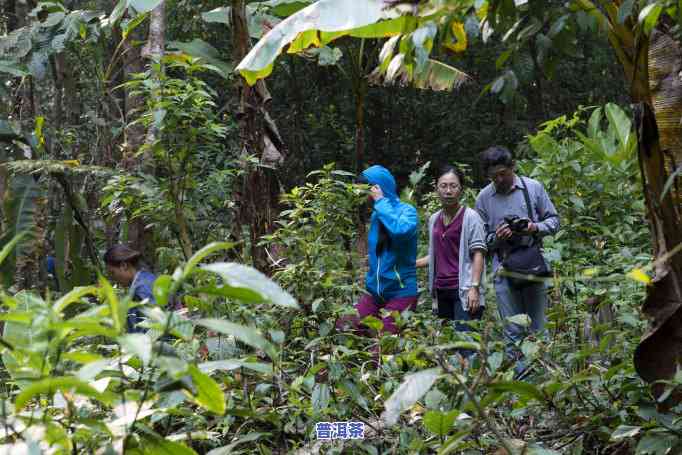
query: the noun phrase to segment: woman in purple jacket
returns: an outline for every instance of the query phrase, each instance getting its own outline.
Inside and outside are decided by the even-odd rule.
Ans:
[[[417,260],[417,267],[429,266],[428,288],[434,299],[434,309],[439,317],[450,320],[455,320],[457,330],[466,331],[468,327],[462,322],[481,318],[485,302],[481,287],[484,271],[484,256],[486,250],[484,223],[476,211],[461,204],[460,200],[463,192],[463,176],[457,168],[448,165],[442,168],[435,187],[441,203],[441,209],[429,218],[429,255]]]

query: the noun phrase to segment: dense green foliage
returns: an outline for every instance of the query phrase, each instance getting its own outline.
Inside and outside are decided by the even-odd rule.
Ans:
[[[136,453],[194,453],[229,445],[234,453],[275,453],[324,444],[325,453],[427,452],[478,453],[505,446],[528,453],[611,453],[637,449],[637,454],[660,453],[678,443],[675,413],[658,411],[647,386],[634,374],[629,358],[643,326],[635,312],[644,290],[641,274],[626,275],[650,262],[637,168],[628,144],[629,121],[614,104],[588,114],[584,111],[546,123],[538,133],[527,138],[535,157],[520,164],[523,170],[546,184],[564,220],[565,229],[546,246],[555,268],[547,337],[527,338],[519,347],[532,362],[533,372],[522,382],[513,380],[513,370],[504,356],[500,321],[492,304],[475,333],[467,337],[432,317],[426,295],[415,313],[407,312],[397,320],[403,334],[364,338],[334,330],[334,320],[352,310],[360,272],[349,250],[358,237],[352,220],[367,194],[349,183],[349,175],[327,166],[287,194],[276,233],[264,240],[279,262],[275,278],[299,300],[302,310],[296,310],[294,298],[248,267],[220,262],[202,266],[210,255],[231,245],[208,245],[172,275],[160,275],[153,290],[161,306],[182,287],[190,318],[152,307],[145,309],[152,330],[146,334],[125,334],[125,316],[130,300],[119,297],[103,278],[98,287],[77,288],[55,301],[25,291],[3,297],[6,347],[3,360],[12,378],[3,391],[10,441],[21,434],[12,451],[27,443],[65,453],[108,446]],[[367,423],[365,440],[324,443],[314,440],[315,422],[360,420]],[[431,182],[416,173],[413,188],[403,193],[421,206],[432,206]],[[479,353],[466,369],[453,349],[471,347]],[[600,306],[614,309],[615,320],[600,320],[601,313],[587,302],[596,295]]]
[[[657,399],[635,373],[631,358],[645,327],[638,310],[654,268],[632,122],[627,111],[622,69],[587,13],[504,9],[511,33],[487,36],[477,12],[489,3],[477,1],[441,38],[422,41],[432,57],[468,74],[468,82],[449,93],[385,85],[371,70],[379,63],[383,40],[344,37],[297,55],[281,54],[274,72],[254,98],[242,99],[243,83],[235,73],[239,43],[231,9],[240,2],[165,0],[165,56],[148,58],[145,36],[159,0],[25,2],[6,0],[0,4],[0,226],[1,322],[0,453],[291,453],[504,453],[505,448],[519,454],[664,454],[682,451],[680,409],[666,404],[682,377],[657,385],[664,393]],[[529,375],[517,381],[505,350],[490,275],[486,287],[488,307],[475,332],[463,335],[431,314],[431,298],[422,290],[417,311],[396,315],[401,336],[362,337],[335,329],[337,319],[352,314],[364,283],[367,188],[352,182],[357,171],[369,164],[384,164],[398,177],[402,199],[417,206],[421,222],[419,252],[427,250],[425,222],[438,207],[433,178],[440,164],[456,163],[466,171],[465,203],[470,206],[483,183],[476,154],[493,143],[514,148],[520,173],[543,181],[561,216],[562,231],[543,245],[553,266],[547,334],[529,337],[518,346],[532,365]],[[126,334],[126,313],[136,302],[102,276],[101,254],[112,243],[134,241],[158,276],[153,289],[158,305],[143,304],[148,332]],[[265,236],[252,242],[242,201],[267,189],[247,177],[265,171],[274,173],[279,202]],[[275,24],[311,1],[273,0],[246,4],[248,32],[253,43]],[[283,162],[277,166],[257,156],[243,121],[253,109],[261,117],[254,125],[282,138]],[[364,421],[365,439],[324,442],[315,439],[316,422]],[[249,267],[255,248],[266,249],[268,277]],[[412,65],[425,56],[406,40]],[[457,349],[476,350],[472,362],[463,362]],[[379,333],[382,321],[369,317],[364,323]],[[47,255],[55,258],[54,277],[47,274]],[[168,301],[184,303],[184,310],[171,310]],[[624,18],[634,2],[623,2]],[[420,33],[436,33],[428,23]]]

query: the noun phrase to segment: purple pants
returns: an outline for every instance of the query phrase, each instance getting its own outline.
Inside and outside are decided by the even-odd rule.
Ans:
[[[344,316],[337,321],[336,326],[338,330],[342,330],[349,325],[355,330],[364,334],[368,334],[368,329],[361,324],[361,320],[370,315],[380,318],[380,311],[382,308],[390,312],[395,311],[401,312],[407,309],[413,310],[416,309],[417,297],[401,297],[388,300],[384,305],[379,305],[372,295],[365,294],[360,299],[355,307],[358,312],[358,316]],[[398,334],[398,329],[392,316],[388,315],[382,319],[383,325],[383,330],[393,334]]]

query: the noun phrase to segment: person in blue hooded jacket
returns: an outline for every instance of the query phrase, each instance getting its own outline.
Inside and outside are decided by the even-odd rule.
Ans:
[[[356,328],[358,321],[370,315],[380,317],[380,309],[402,312],[407,309],[414,309],[417,302],[416,260],[418,231],[418,214],[414,206],[399,201],[394,177],[386,168],[376,165],[368,168],[362,173],[360,181],[371,185],[370,200],[373,204],[368,240],[368,269],[365,280],[367,293],[361,297],[356,306],[359,318],[355,322]],[[384,330],[396,334],[398,330],[392,317],[387,315],[383,320]]]

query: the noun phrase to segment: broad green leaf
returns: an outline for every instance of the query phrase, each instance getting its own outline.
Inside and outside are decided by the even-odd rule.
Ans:
[[[388,19],[392,8],[388,8],[383,0],[366,0],[362,2],[355,0],[320,0],[290,16],[276,26],[258,42],[236,68],[249,83],[255,83],[256,80],[267,76],[271,71],[273,63],[284,47],[294,41],[301,33],[313,30],[324,32],[340,32],[355,29],[379,22],[382,19]]]
[[[402,383],[385,403],[385,410],[383,414],[383,419],[387,425],[391,426],[396,424],[401,412],[413,406],[432,386],[440,374],[440,368],[433,368],[408,375]]]
[[[489,387],[493,390],[500,392],[512,392],[525,399],[534,399],[544,403],[545,397],[540,389],[533,385],[522,381],[511,381],[509,382],[500,382],[492,383]]]
[[[342,50],[336,47],[322,46],[322,47],[310,50],[310,54],[317,56],[319,66],[331,66],[336,65],[343,55]]]
[[[201,15],[202,19],[203,20],[208,23],[222,23],[226,25],[230,25],[231,11],[231,7],[227,6],[225,7],[219,7],[207,12],[203,12]]]
[[[155,436],[144,435],[142,445],[144,451],[144,455],[197,455],[197,453],[191,448],[179,442],[173,441]]]
[[[637,455],[664,455],[668,454],[670,449],[675,445],[676,441],[675,436],[659,433],[649,432],[641,438],[636,448],[635,453]]]
[[[14,248],[27,234],[26,232],[22,232],[15,235],[9,242],[5,244],[0,252],[0,263],[1,265],[4,261],[11,253]]]
[[[270,0],[263,3],[268,6],[268,13],[281,17],[287,17],[299,11],[312,3],[312,0]]]
[[[14,313],[20,321],[6,321],[3,330],[3,341],[15,349],[11,352],[5,351],[2,355],[3,364],[13,378],[38,378],[45,374],[46,363],[42,360],[47,355],[45,351],[47,347],[46,343],[48,318],[47,313],[47,304],[40,297],[25,291],[21,292],[14,296],[12,303],[16,305],[9,314]],[[27,312],[32,316],[28,324],[24,322],[24,316]],[[22,382],[19,384],[23,387],[26,383]],[[31,351],[36,355],[30,355]]]
[[[268,437],[271,435],[268,433],[254,433],[252,432],[240,437],[228,445],[218,448],[212,450],[207,453],[207,455],[230,455],[237,445],[247,442],[255,441],[264,437]]]
[[[44,379],[34,383],[27,387],[16,397],[15,406],[17,410],[23,409],[30,400],[38,395],[45,394],[52,396],[58,390],[64,391],[73,390],[82,395],[102,401],[103,397],[98,391],[86,383],[74,377],[57,377]]]
[[[309,30],[300,33],[290,44],[287,53],[291,54],[295,54],[307,49],[312,46],[320,47],[321,43],[318,32],[317,30]]]
[[[525,452],[526,455],[561,455],[561,453],[555,450],[545,448],[533,443],[531,443],[526,447]]]
[[[267,301],[279,306],[298,309],[299,307],[295,299],[272,280],[254,268],[235,263],[214,263],[202,267],[202,269],[219,275],[224,280],[227,285],[238,288],[248,289],[256,292],[261,295],[263,301]]]
[[[254,328],[233,323],[228,321],[216,319],[200,319],[195,324],[205,327],[210,330],[218,332],[227,335],[232,335],[237,339],[248,345],[264,351],[270,358],[275,359],[277,351],[274,345],[267,340]]]
[[[77,317],[63,322],[57,322],[52,324],[54,329],[64,329],[70,331],[69,336],[72,340],[78,337],[91,336],[102,336],[110,338],[116,338],[118,332],[110,327],[102,324],[100,319],[94,318]]]
[[[225,359],[227,360],[210,361],[199,364],[198,367],[201,371],[207,374],[217,370],[224,371],[229,371],[240,368],[250,369],[257,372],[269,375],[273,375],[273,369],[271,364],[256,362],[249,362],[237,359]]]
[[[660,15],[663,10],[663,5],[659,3],[655,2],[649,4],[642,9],[638,17],[638,22],[643,28],[645,34],[648,35],[654,27],[658,21]]]
[[[435,60],[427,59],[424,70],[414,75],[412,81],[415,87],[421,89],[428,89],[436,91],[447,91],[458,88],[463,85],[471,81],[470,76],[457,68]]]
[[[119,0],[113,10],[109,17],[109,24],[112,25],[122,18],[125,13],[127,6],[127,0]]]
[[[150,15],[147,13],[142,13],[129,20],[122,20],[121,25],[122,37],[125,39]]]
[[[361,27],[343,31],[335,32],[321,32],[320,37],[322,44],[327,44],[334,40],[344,36],[349,36],[357,38],[364,38],[368,39],[392,37],[415,30],[417,25],[417,20],[412,16],[402,16],[392,19],[384,20]]]
[[[632,123],[624,111],[618,106],[612,103],[608,103],[605,107],[605,111],[611,127],[615,129],[620,145],[624,147],[628,144],[632,129]]]
[[[313,389],[312,398],[313,411],[318,412],[322,412],[328,407],[330,399],[330,390],[328,385],[323,383],[324,384],[316,383]]]
[[[154,296],[157,305],[162,308],[165,308],[168,303],[171,290],[173,284],[173,278],[169,275],[161,275],[156,278],[153,284],[152,292]]]
[[[481,349],[480,343],[475,342],[471,341],[458,341],[456,342],[450,343],[443,345],[438,345],[427,348],[427,349],[442,350],[460,349],[479,350]]]
[[[369,408],[367,399],[363,396],[361,392],[358,388],[356,384],[350,380],[346,380],[341,383],[338,387],[345,392],[362,408],[369,412]]]
[[[198,251],[188,260],[187,264],[184,269],[184,275],[187,276],[191,275],[200,262],[212,254],[219,251],[228,250],[234,247],[235,243],[223,242],[212,242],[202,248]]]
[[[383,321],[374,316],[370,315],[362,319],[361,322],[364,325],[375,331],[379,332],[383,330],[384,326]]]
[[[440,404],[443,400],[447,398],[445,394],[436,388],[429,391],[424,398],[424,402],[427,408],[437,410]]]
[[[150,364],[152,353],[152,341],[149,335],[140,333],[131,333],[120,337],[117,340],[125,352],[131,354],[138,356],[145,366]]]
[[[13,322],[29,325],[32,321],[35,316],[34,312],[22,312],[12,311],[8,313],[0,313],[0,321],[4,321]]]
[[[218,74],[227,79],[233,70],[232,66],[221,59],[220,52],[207,42],[199,39],[195,39],[190,42],[173,41],[168,43],[168,49],[176,49],[192,57],[197,58],[206,63],[218,69]],[[188,263],[188,267],[193,260],[197,260],[192,269],[202,260],[208,255],[218,250],[231,248],[234,244],[223,242],[215,242],[204,247],[193,256]]]
[[[598,136],[601,130],[602,108],[600,107],[593,111],[588,122],[588,135],[590,138],[594,138]]]
[[[529,327],[531,324],[531,318],[526,314],[516,314],[518,315],[511,316],[506,318],[507,321],[514,324],[524,327]]]
[[[439,436],[446,436],[452,429],[456,418],[459,414],[458,409],[447,413],[435,410],[431,410],[426,412],[423,418],[424,426],[432,433]]]
[[[70,304],[78,302],[82,299],[81,298],[87,295],[97,295],[97,288],[94,286],[87,286],[85,287],[77,287],[72,290],[66,294],[56,301],[53,307],[53,311],[58,314],[64,311]]]
[[[436,455],[445,455],[453,453],[459,453],[460,442],[471,432],[471,429],[465,429],[456,433],[448,438],[440,447]]]
[[[637,426],[621,425],[611,434],[611,441],[618,441],[634,437],[641,431],[641,427]]]
[[[208,286],[196,288],[196,293],[202,293],[230,298],[247,302],[252,302],[256,303],[264,301],[260,293],[247,288],[235,287],[224,285],[217,286]]]
[[[113,320],[114,328],[117,333],[121,334],[125,332],[127,328],[127,310],[125,301],[120,301],[109,282],[104,277],[100,276],[99,281],[100,287],[100,291],[109,306],[112,320]]]
[[[197,403],[209,411],[219,415],[224,415],[226,407],[224,394],[219,385],[209,376],[201,372],[196,366],[190,365],[188,369],[197,392],[194,398]]]
[[[139,13],[145,13],[151,11],[161,4],[165,0],[128,0],[128,6],[133,8]]]
[[[106,369],[111,365],[111,360],[107,359],[103,359],[92,362],[86,364],[78,370],[77,375],[78,379],[85,382],[95,379],[97,375]]]
[[[6,73],[16,77],[22,77],[26,76],[30,74],[28,68],[24,65],[6,60],[0,60],[0,73]]]

